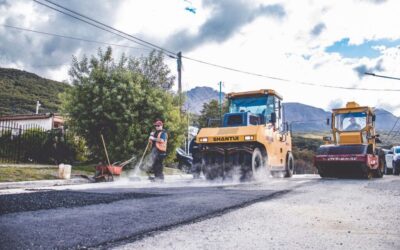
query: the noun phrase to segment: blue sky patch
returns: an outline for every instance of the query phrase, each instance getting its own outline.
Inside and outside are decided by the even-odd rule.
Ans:
[[[342,57],[349,58],[360,58],[362,57],[375,58],[381,55],[380,51],[373,48],[375,46],[395,47],[400,45],[400,39],[396,40],[383,39],[375,40],[370,40],[363,43],[359,45],[349,45],[349,38],[345,38],[336,42],[332,45],[326,48],[325,51],[329,53],[339,53]]]

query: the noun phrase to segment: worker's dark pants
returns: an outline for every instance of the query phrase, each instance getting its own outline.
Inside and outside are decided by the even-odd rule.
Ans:
[[[153,163],[152,167],[154,174],[155,178],[162,179],[164,179],[163,170],[163,161],[166,156],[166,154],[158,151],[155,147],[152,150]]]

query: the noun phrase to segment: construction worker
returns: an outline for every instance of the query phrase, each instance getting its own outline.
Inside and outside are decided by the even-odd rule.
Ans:
[[[166,156],[167,142],[167,134],[165,130],[163,130],[163,122],[160,120],[156,120],[153,125],[154,125],[156,131],[155,132],[151,132],[149,139],[150,143],[151,143],[152,147],[151,155],[153,160],[152,167],[154,174],[154,180],[158,181],[162,181],[164,179],[163,170],[163,161]]]
[[[353,116],[351,116],[349,120],[350,122],[350,123],[346,128],[345,130],[348,131],[357,131],[361,129],[361,126],[358,124]]]

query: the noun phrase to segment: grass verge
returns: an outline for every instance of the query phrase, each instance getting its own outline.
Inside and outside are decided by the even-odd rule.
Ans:
[[[39,167],[41,166],[29,167],[20,167],[16,165],[9,166],[5,165],[5,166],[0,167],[0,182],[13,182],[24,181],[47,180],[51,180],[58,179],[58,166],[51,167],[47,166]],[[94,176],[94,166],[82,165],[80,166],[73,166],[72,169],[71,175],[81,175]]]
[[[58,166],[47,166],[35,165],[29,166],[23,165],[19,166],[16,164],[11,165],[2,165],[0,168],[0,182],[13,182],[26,181],[47,180],[51,180],[58,179]],[[93,177],[95,173],[95,165],[87,165],[82,164],[78,165],[73,165],[71,175],[84,175],[88,176]],[[164,175],[171,175],[184,174],[178,169],[174,168],[164,167]],[[144,176],[146,175],[144,172],[140,174]],[[124,171],[123,175],[129,171]]]

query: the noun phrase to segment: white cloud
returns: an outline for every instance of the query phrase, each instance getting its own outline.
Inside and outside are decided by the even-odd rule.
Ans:
[[[378,61],[382,59],[382,65],[385,70],[380,73],[400,74],[398,66],[400,57],[393,48],[383,49],[381,57],[373,59],[364,58],[358,59],[343,58],[337,54],[329,54],[324,51],[325,47],[348,36],[352,43],[360,43],[367,39],[378,39],[382,38],[397,39],[398,35],[394,26],[398,23],[400,19],[393,9],[400,5],[393,2],[376,6],[370,3],[366,3],[343,1],[335,1],[328,5],[319,4],[315,1],[287,1],[283,4],[288,15],[283,22],[277,22],[273,20],[259,19],[241,29],[235,36],[221,44],[206,45],[191,52],[190,56],[223,65],[268,75],[294,80],[290,83],[244,75],[232,72],[214,69],[209,67],[188,62],[185,74],[189,75],[185,82],[190,81],[190,86],[197,85],[207,85],[215,88],[219,80],[225,81],[225,91],[235,91],[266,87],[275,88],[283,95],[286,101],[296,101],[326,109],[334,99],[342,99],[343,103],[354,100],[363,105],[375,106],[379,104],[378,100],[385,99],[397,102],[399,92],[385,92],[345,90],[305,86],[296,82],[304,82],[347,87],[400,89],[399,82],[370,77],[359,79],[354,68],[362,64],[376,66]],[[310,32],[315,25],[322,22],[326,25],[326,29],[316,37],[311,37]],[[393,108],[392,111],[400,116],[400,108]],[[304,59],[303,55],[310,55],[309,60]],[[303,3],[312,3],[309,7]]]
[[[283,95],[286,102],[298,102],[326,109],[332,106],[332,102],[337,100],[358,102],[362,105],[383,106],[400,116],[400,105],[399,92],[388,92],[345,90],[310,86],[299,84],[303,82],[348,87],[400,89],[400,82],[373,77],[359,77],[353,68],[363,65],[369,69],[374,69],[380,61],[382,69],[380,74],[400,77],[400,49],[377,46],[382,55],[377,58],[343,58],[338,54],[325,52],[325,48],[344,38],[350,38],[349,44],[360,44],[367,40],[389,39],[394,40],[399,39],[400,17],[397,12],[400,8],[400,1],[393,0],[383,1],[340,0],[324,1],[307,0],[291,1],[273,1],[254,0],[245,2],[251,6],[256,7],[262,4],[272,5],[277,4],[282,5],[286,14],[282,19],[258,17],[242,26],[227,39],[219,42],[206,42],[192,50],[182,52],[187,56],[222,65],[243,70],[293,80],[285,82],[237,73],[216,68],[185,60],[183,75],[184,90],[198,86],[209,86],[217,89],[219,80],[225,83],[224,92],[264,88],[273,88]],[[185,4],[183,0],[150,0],[148,1],[122,1],[118,8],[108,10],[115,21],[109,23],[122,30],[168,48],[168,44],[163,44],[172,34],[185,29],[191,34],[196,34],[204,23],[212,17],[213,11],[209,5],[204,5],[200,1],[192,1],[197,9],[197,15],[184,10]],[[27,16],[24,22],[28,27],[35,27],[35,16],[44,16],[29,4],[25,4],[30,9],[18,14]],[[48,71],[39,71],[54,79],[63,80],[67,78],[67,71],[62,67]],[[103,39],[108,38],[107,42],[121,43],[120,39],[103,36]],[[173,72],[176,68],[176,61],[167,60]],[[96,53],[86,48],[86,54]],[[0,60],[7,60],[6,54]],[[8,63],[18,65],[17,61]],[[79,56],[80,50],[74,50]],[[4,22],[0,15],[0,23]],[[101,20],[107,23],[107,18]],[[124,44],[135,45],[129,42]],[[119,49],[117,54],[123,51]]]
[[[342,99],[333,99],[335,100],[331,100],[329,103],[327,108],[330,110],[333,109],[344,107],[345,104]]]

